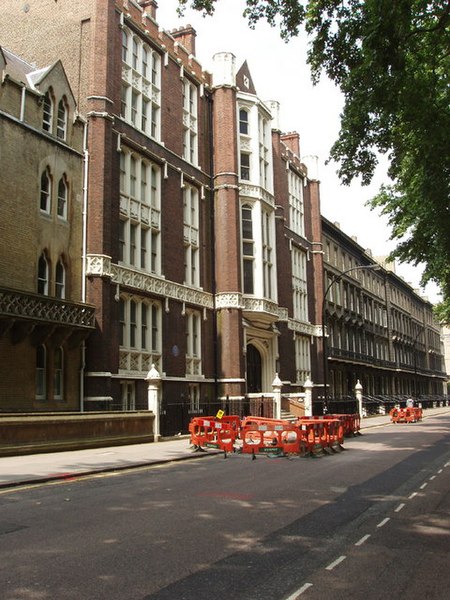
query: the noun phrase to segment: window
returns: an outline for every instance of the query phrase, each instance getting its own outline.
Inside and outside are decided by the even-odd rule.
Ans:
[[[186,311],[186,375],[201,375],[201,314],[196,311]]]
[[[121,368],[136,371],[148,371],[153,363],[159,366],[162,345],[161,332],[161,305],[155,301],[124,295],[120,298],[119,314],[121,359]]]
[[[51,178],[48,169],[45,169],[41,175],[40,186],[40,211],[50,214],[51,210]]]
[[[45,399],[46,395],[46,375],[47,367],[46,363],[47,359],[46,354],[46,349],[44,345],[39,345],[36,350],[36,388],[35,395],[36,399]]]
[[[262,248],[263,270],[263,293],[265,298],[272,298],[273,262],[272,257],[273,251],[271,239],[272,239],[271,230],[271,219],[269,213],[263,211],[262,216]]]
[[[243,276],[243,291],[247,294],[254,294],[254,245],[253,234],[252,213],[252,209],[249,205],[244,205],[241,211],[242,233]]]
[[[247,135],[249,134],[249,114],[247,110],[245,109],[240,109],[239,114],[239,130],[240,134]]]
[[[160,132],[160,108],[161,94],[160,55],[143,42],[138,36],[132,36],[128,29],[122,29],[122,82],[120,116],[140,130],[152,137],[158,139]],[[130,51],[130,39],[132,41]],[[149,66],[151,64],[151,72]]]
[[[46,258],[45,254],[42,254],[39,259],[38,264],[38,275],[37,290],[38,294],[48,295],[49,291],[49,280],[48,275],[49,271],[48,262]]]
[[[58,400],[62,400],[63,398],[64,368],[64,354],[63,349],[60,347],[55,349],[54,356],[54,398]]]
[[[67,132],[67,123],[68,111],[66,105],[65,99],[64,98],[60,100],[58,105],[57,120],[57,137],[62,140],[66,140]]]
[[[199,260],[199,195],[197,189],[186,184],[183,191],[183,200],[184,238],[185,262],[185,284],[197,287],[200,287]]]
[[[43,109],[43,114],[42,129],[46,132],[51,133],[53,129],[53,101],[51,93],[51,90],[48,90],[44,96]]]
[[[199,384],[188,384],[188,392],[189,406],[190,404],[189,411],[192,413],[196,413],[200,412],[200,388]]]
[[[123,29],[122,32],[122,61],[126,63],[128,62],[128,47],[129,41],[128,34],[127,30]]]
[[[133,38],[132,45],[132,68],[136,70],[138,69],[138,62],[139,44],[137,38]]]
[[[293,304],[293,318],[304,322],[308,322],[307,274],[306,276],[307,262],[306,253],[293,245],[291,253],[292,267]]]
[[[66,280],[65,268],[62,259],[60,259],[56,266],[55,281],[55,294],[57,298],[64,299],[65,297],[65,278]]]
[[[268,188],[270,184],[270,171],[269,167],[270,155],[270,143],[271,145],[269,124],[268,120],[259,115],[259,174],[261,187]]]
[[[134,381],[122,381],[120,385],[121,389],[122,411],[135,411],[135,405],[136,387]]]
[[[139,155],[124,149],[120,158],[120,208],[121,218],[119,232],[119,262],[154,273],[160,273],[161,266],[160,251],[160,185],[161,173],[159,167],[145,160]]]
[[[304,215],[303,192],[303,180],[297,173],[289,169],[288,174],[289,207],[290,217],[290,226],[291,230],[299,235],[304,236]]]
[[[306,380],[310,378],[311,372],[310,349],[310,339],[304,336],[296,335],[295,338],[295,352],[296,374],[296,382],[303,384]]]
[[[183,103],[183,157],[191,163],[196,165],[197,159],[197,89],[195,85],[185,78],[182,83]]]
[[[58,217],[67,220],[67,210],[68,188],[66,178],[64,175],[60,180],[58,184],[57,212]]]
[[[243,180],[249,181],[250,179],[250,155],[246,153],[241,153],[240,156],[240,178]]]

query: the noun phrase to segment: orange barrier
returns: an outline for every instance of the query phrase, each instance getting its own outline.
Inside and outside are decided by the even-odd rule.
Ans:
[[[241,430],[240,436],[242,443],[242,453],[252,454],[261,453],[283,456],[289,454],[300,454],[302,435],[298,428],[287,421],[280,421],[265,419],[265,422],[253,423],[250,417],[249,423],[243,426]]]
[[[422,409],[418,407],[409,407],[405,408],[393,408],[390,412],[391,421],[394,423],[399,423],[403,422],[408,423],[413,423],[422,420]]]
[[[210,448],[214,448],[229,452],[233,451],[236,438],[239,432],[240,424],[240,419],[236,416],[224,417],[220,420],[213,417],[194,417],[189,424],[189,430],[191,437],[191,444],[197,449]]]
[[[308,456],[320,456],[326,453],[338,452],[343,449],[344,437],[347,430],[354,432],[359,428],[359,415],[325,415],[316,417],[299,417],[295,423],[285,420],[248,416],[241,420],[238,416],[224,416],[220,419],[216,417],[194,417],[189,426],[189,431],[191,435],[191,443],[197,451],[206,448],[215,448],[224,451],[224,453],[236,451],[253,455],[260,454],[283,456],[291,455]]]

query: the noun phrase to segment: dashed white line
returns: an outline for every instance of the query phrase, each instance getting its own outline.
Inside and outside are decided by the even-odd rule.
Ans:
[[[417,492],[414,492],[407,498],[410,499],[414,498],[417,494]]]
[[[443,472],[443,469],[439,469],[437,473],[440,474]]]
[[[430,477],[429,480],[431,481],[435,479],[436,477],[436,475],[434,475]]]
[[[426,482],[424,483],[420,486],[420,489],[423,489],[429,484]]]
[[[310,583],[305,583],[304,585],[287,598],[285,599],[288,600],[295,600],[305,591],[314,584]]]
[[[345,555],[341,555],[341,556],[327,566],[325,569],[330,571],[332,570],[338,565],[346,559],[346,557]]]
[[[383,527],[389,520],[390,522],[390,518],[388,517],[384,519],[377,525],[378,528]]]
[[[362,537],[359,541],[354,544],[355,546],[359,546],[365,543],[371,536],[370,534],[366,534],[366,535]]]
[[[399,512],[405,507],[405,503],[400,503],[402,504],[399,504],[395,510],[395,512]]]

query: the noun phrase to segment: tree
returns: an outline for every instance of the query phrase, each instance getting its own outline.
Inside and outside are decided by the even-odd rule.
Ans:
[[[347,185],[358,176],[364,186],[370,184],[380,154],[387,155],[389,162],[388,174],[392,183],[383,187],[369,203],[387,215],[392,229],[391,238],[398,243],[390,258],[425,266],[422,285],[432,280],[440,286],[444,299],[439,308],[439,319],[450,323],[450,203],[449,199],[450,165],[449,135],[450,129],[450,2],[435,0],[247,0],[244,14],[252,28],[261,19],[266,19],[270,25],[279,27],[282,38],[286,40],[304,30],[310,41],[307,59],[315,83],[324,72],[341,89],[345,100],[339,136],[331,149],[330,157],[339,164],[338,173],[342,182]],[[217,0],[179,0],[181,13],[187,5],[208,15],[213,14]]]

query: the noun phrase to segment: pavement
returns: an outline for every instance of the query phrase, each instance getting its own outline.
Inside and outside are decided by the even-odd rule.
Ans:
[[[60,480],[65,480],[100,473],[111,472],[190,459],[211,456],[219,451],[194,452],[190,444],[189,436],[182,436],[178,438],[163,439],[158,442],[58,452],[16,456],[0,457],[0,489],[11,488],[23,485],[36,484]],[[388,415],[363,418],[361,422],[361,429],[392,425]],[[450,407],[443,407],[424,410],[423,416],[424,420],[439,415],[450,414]]]

